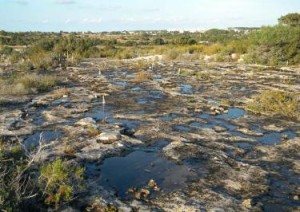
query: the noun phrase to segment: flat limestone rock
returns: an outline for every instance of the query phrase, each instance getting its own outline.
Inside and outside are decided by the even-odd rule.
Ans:
[[[121,135],[120,132],[114,131],[116,132],[102,132],[96,139],[101,142],[105,144],[110,144],[121,139]]]
[[[87,126],[94,126],[96,125],[96,121],[92,118],[90,117],[86,117],[88,118],[84,118],[75,123],[76,126],[84,126],[82,127]]]

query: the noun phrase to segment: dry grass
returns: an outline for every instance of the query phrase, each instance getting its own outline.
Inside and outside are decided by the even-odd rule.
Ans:
[[[166,59],[172,61],[172,60],[176,60],[179,56],[180,55],[179,51],[175,49],[173,49],[169,50],[166,54]]]
[[[100,131],[96,128],[92,126],[88,126],[87,129],[88,135],[91,137],[93,137],[100,134]]]
[[[3,95],[16,95],[14,96],[36,93],[46,91],[53,87],[57,84],[57,80],[54,76],[46,75],[30,74],[27,74],[23,75],[18,75],[11,77],[7,79],[1,79],[0,82],[0,94]]]
[[[142,82],[147,81],[152,79],[151,74],[146,72],[147,71],[141,71],[137,73],[134,79],[135,82]]]
[[[68,144],[64,146],[64,153],[68,155],[74,155],[75,154],[77,150],[76,149],[73,145],[69,144]]]
[[[61,98],[65,95],[69,95],[70,93],[69,89],[65,88],[60,88],[58,89],[53,91],[52,95],[50,96],[54,99],[58,99]]]

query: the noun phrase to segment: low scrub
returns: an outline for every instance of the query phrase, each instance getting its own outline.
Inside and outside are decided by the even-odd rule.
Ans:
[[[135,82],[142,82],[147,81],[151,79],[151,74],[150,74],[145,71],[141,71],[137,73],[134,79]]]
[[[3,95],[24,95],[29,94],[46,91],[50,89],[56,85],[57,84],[57,80],[54,76],[46,75],[30,74],[27,74],[23,75],[19,75],[13,76],[7,79],[1,79],[0,82],[0,94]]]
[[[84,168],[80,168],[79,166],[75,166],[62,161],[61,159],[57,159],[51,163],[45,165],[41,167],[39,181],[39,185],[45,197],[45,201],[47,204],[51,204],[55,205],[56,210],[61,203],[70,201],[74,198],[74,194],[82,189],[83,189],[83,183],[84,177],[83,179]]]
[[[280,91],[275,91],[271,90],[267,91],[263,91],[260,95],[254,96],[253,100],[247,104],[247,109],[256,113],[264,113],[274,115],[278,115],[289,118],[296,119],[300,119],[300,112],[299,95],[292,93]]]

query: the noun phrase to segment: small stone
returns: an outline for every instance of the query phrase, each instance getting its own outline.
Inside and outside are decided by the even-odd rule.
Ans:
[[[281,136],[283,140],[288,140],[289,136],[286,134],[284,134]]]
[[[154,186],[153,189],[155,191],[160,191],[160,188],[158,186]]]
[[[215,110],[215,115],[220,115],[221,113],[221,111],[217,110]]]
[[[96,138],[98,142],[99,141],[100,141],[105,144],[110,144],[121,139],[121,134],[118,132],[103,132]]]
[[[148,186],[151,188],[153,188],[157,186],[157,184],[154,179],[150,179],[148,183]]]
[[[136,132],[135,129],[127,127],[124,127],[124,128],[120,130],[120,133],[124,135],[131,136],[133,136],[135,133]]]
[[[214,126],[213,129],[215,132],[223,132],[227,131],[227,129],[223,127],[219,126]]]
[[[270,131],[274,131],[279,132],[283,131],[285,129],[282,127],[277,126],[274,124],[270,124],[272,125],[263,126],[263,129]]]
[[[140,190],[140,193],[144,196],[142,197],[146,198],[150,195],[150,191],[146,189],[145,190],[144,188]]]
[[[194,112],[199,113],[203,112],[202,111],[200,108],[196,108],[195,107]]]
[[[135,196],[136,199],[140,200],[141,198],[141,193],[140,192],[136,192],[134,196]]]
[[[132,193],[136,192],[136,188],[129,188],[127,191],[128,194],[134,194]]]
[[[299,201],[299,197],[300,196],[296,195],[294,197],[293,195],[293,200],[298,201]]]
[[[86,117],[88,118],[84,118],[75,123],[76,126],[94,126],[96,125],[96,121],[92,118],[90,117]]]
[[[253,200],[249,199],[245,199],[242,203],[243,206],[249,209],[250,208],[252,207],[251,202]]]

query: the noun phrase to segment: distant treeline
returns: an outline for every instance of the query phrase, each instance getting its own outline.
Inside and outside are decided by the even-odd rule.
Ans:
[[[273,65],[300,64],[300,13],[284,15],[279,20],[279,25],[259,28],[234,28],[226,30],[218,29],[213,29],[203,32],[184,32],[152,31],[91,33],[70,33],[62,32],[56,33],[28,32],[16,33],[0,31],[1,58],[8,60],[12,63],[22,62],[26,63],[27,68],[48,68],[56,64],[63,59],[70,61],[77,61],[83,58],[96,57],[126,59],[144,55],[157,54],[171,55],[170,59],[175,59],[184,54],[193,54],[196,59],[208,54],[218,61],[233,61],[240,59],[247,63],[255,63]]]

